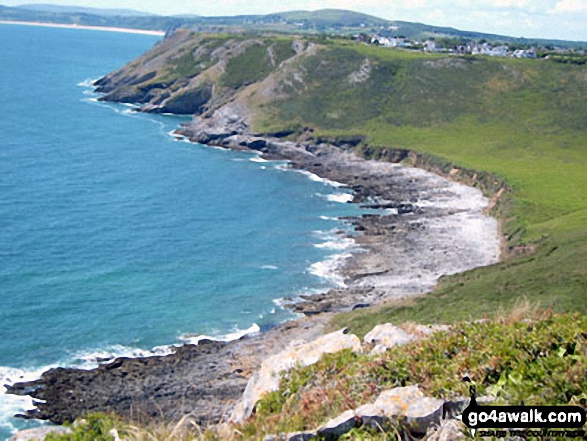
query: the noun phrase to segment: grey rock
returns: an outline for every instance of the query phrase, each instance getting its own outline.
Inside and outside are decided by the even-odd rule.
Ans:
[[[378,325],[371,331],[365,335],[364,339],[365,343],[371,344],[375,345],[370,354],[376,354],[381,353],[390,348],[396,346],[404,345],[414,340],[415,336],[406,332],[402,329],[388,323],[386,324]]]
[[[425,434],[427,430],[431,425],[440,423],[442,415],[444,401],[436,398],[423,397],[419,400],[410,404],[404,414],[412,432],[419,434]]]
[[[360,352],[362,348],[358,336],[347,334],[345,329],[334,333],[328,334],[308,343],[304,342],[297,344],[293,344],[287,349],[264,360],[259,371],[250,378],[243,395],[231,415],[229,420],[234,423],[241,422],[251,415],[256,404],[263,395],[278,389],[282,372],[287,371],[296,366],[307,366],[316,363],[323,354],[337,352],[347,349]]]
[[[326,438],[327,440],[332,439],[336,439],[348,432],[352,429],[360,426],[361,422],[359,418],[356,415],[354,410],[349,410],[326,423],[317,430],[318,436]]]

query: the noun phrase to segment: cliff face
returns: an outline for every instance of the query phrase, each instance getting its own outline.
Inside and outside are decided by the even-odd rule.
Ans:
[[[293,39],[251,38],[240,36],[214,36],[198,35],[189,31],[181,30],[162,41],[146,54],[123,68],[95,82],[98,92],[106,94],[100,99],[110,101],[141,104],[141,111],[156,113],[194,114],[199,115],[213,108],[217,108],[234,98],[240,91],[255,83],[262,81],[285,62],[304,50],[304,43]]]

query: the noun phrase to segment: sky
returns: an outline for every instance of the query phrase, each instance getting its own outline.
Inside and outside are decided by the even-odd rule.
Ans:
[[[247,1],[227,0],[33,0],[28,3],[45,3],[108,8],[127,8],[164,15],[195,14],[207,16],[251,14],[264,14],[294,10],[314,10],[327,8],[346,9],[369,14],[386,19],[419,22],[439,26],[448,26],[463,30],[476,31],[517,37],[559,39],[587,41],[587,0],[287,0],[251,0]],[[26,3],[22,0],[0,0],[0,4],[11,6]]]

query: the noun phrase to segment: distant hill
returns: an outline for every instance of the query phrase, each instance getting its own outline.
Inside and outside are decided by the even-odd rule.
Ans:
[[[91,14],[107,16],[152,16],[154,14],[128,9],[108,9],[88,7],[55,5],[45,4],[24,4],[17,7],[20,9],[25,9],[33,11],[39,11],[52,13],[77,14],[75,13]]]
[[[496,41],[513,44],[553,45],[570,48],[585,47],[587,43],[583,42],[542,39],[524,39],[506,36],[469,31],[464,31],[448,27],[441,27],[418,23],[388,20],[366,14],[340,9],[325,9],[314,11],[293,11],[263,15],[246,15],[206,17],[194,15],[162,16],[124,9],[106,9],[35,4],[30,4],[17,7],[8,7],[0,5],[0,20],[37,21],[55,23],[102,26],[112,26],[151,30],[168,30],[183,27],[202,32],[270,32],[290,34],[314,34],[355,35],[359,33],[393,35],[403,36],[410,39],[425,39],[431,37],[441,37]]]
[[[370,26],[391,25],[390,21],[369,15],[352,11],[333,9],[324,9],[315,11],[293,11],[267,15],[266,18],[279,18],[288,21],[295,21],[305,23],[312,25],[324,25],[331,26],[336,25],[344,27],[360,27],[361,25]]]

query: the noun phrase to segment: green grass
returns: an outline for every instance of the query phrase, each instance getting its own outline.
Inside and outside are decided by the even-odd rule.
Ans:
[[[376,312],[362,311],[344,315],[336,319],[337,325],[366,328],[382,321],[398,322],[409,319],[424,321],[452,321],[489,315],[499,307],[511,307],[520,296],[562,310],[587,312],[587,71],[582,67],[541,60],[498,59],[482,57],[446,57],[339,42],[303,62],[304,80],[287,98],[260,109],[259,128],[270,127],[275,131],[283,120],[283,126],[314,127],[316,136],[365,135],[372,156],[382,156],[387,148],[406,149],[432,156],[457,167],[487,172],[503,180],[512,191],[507,193],[509,200],[493,212],[499,216],[513,256],[520,247],[537,250],[532,256],[510,257],[506,262],[444,279],[435,292],[417,300],[410,306],[378,308]],[[350,72],[356,71],[366,58],[372,61],[372,71],[368,81],[352,85],[348,80]]]
[[[277,66],[284,60],[293,56],[295,52],[291,46],[294,39],[287,38],[277,39],[265,39],[262,43],[258,43],[248,47],[244,53],[229,60],[227,64],[225,72],[220,78],[220,84],[226,87],[237,89],[241,87],[261,80],[267,77],[273,70]],[[273,64],[268,51],[273,50]]]

